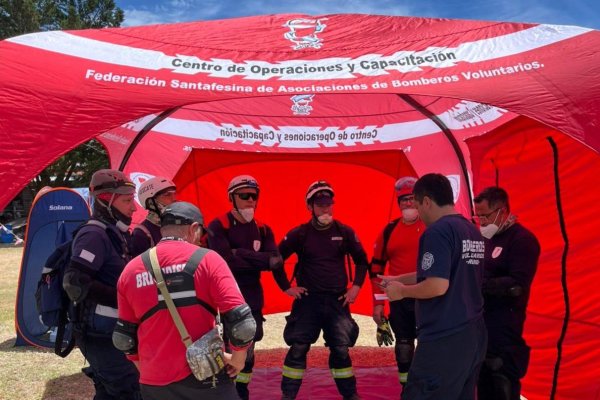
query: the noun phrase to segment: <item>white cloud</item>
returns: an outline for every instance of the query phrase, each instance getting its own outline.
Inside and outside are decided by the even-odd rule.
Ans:
[[[122,25],[123,27],[132,26],[149,25],[156,24],[165,23],[164,15],[155,13],[147,10],[131,9],[124,9],[125,19]]]

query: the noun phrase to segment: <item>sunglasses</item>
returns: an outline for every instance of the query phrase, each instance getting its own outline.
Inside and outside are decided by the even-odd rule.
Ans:
[[[250,199],[254,200],[255,202],[258,198],[258,194],[256,193],[235,193],[235,195],[241,199],[246,201]]]

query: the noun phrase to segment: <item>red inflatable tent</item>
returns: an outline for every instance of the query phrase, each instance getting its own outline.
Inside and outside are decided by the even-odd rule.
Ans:
[[[600,399],[600,332],[599,293],[596,289],[599,242],[595,231],[600,219],[595,209],[600,171],[600,52],[600,33],[582,27],[357,15],[278,15],[228,20],[128,28],[36,33],[0,41],[0,134],[1,208],[54,159],[91,138],[98,138],[108,149],[113,167],[124,169],[137,183],[157,174],[175,178],[184,198],[198,203],[209,219],[228,208],[225,188],[233,173],[255,174],[263,188],[258,216],[273,227],[277,237],[308,217],[302,196],[310,181],[329,178],[337,189],[336,217],[354,226],[367,248],[395,210],[391,185],[396,177],[408,173],[442,172],[451,179],[460,211],[470,215],[472,193],[494,183],[509,190],[514,212],[541,239],[542,255],[532,294],[526,326],[526,338],[534,351],[523,391],[527,399]],[[269,312],[286,310],[288,302],[267,278]],[[354,311],[368,313],[370,304],[367,286]]]

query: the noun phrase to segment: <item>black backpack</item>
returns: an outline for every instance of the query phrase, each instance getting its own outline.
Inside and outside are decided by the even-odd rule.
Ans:
[[[70,262],[72,254],[72,243],[78,231],[87,224],[91,224],[102,227],[108,233],[106,224],[96,220],[90,220],[73,230],[72,239],[58,246],[47,259],[42,270],[41,278],[38,283],[35,295],[37,311],[43,324],[56,332],[54,352],[61,357],[65,357],[75,348],[75,339],[73,335],[73,329],[79,321],[79,305],[75,305],[69,298],[62,285],[65,271]]]

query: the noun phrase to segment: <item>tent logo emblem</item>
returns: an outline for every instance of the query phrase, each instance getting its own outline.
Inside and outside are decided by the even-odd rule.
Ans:
[[[303,94],[301,95],[296,95],[291,97],[292,104],[291,109],[294,115],[309,115],[314,108],[309,104],[313,101],[314,94]]]
[[[322,21],[327,19],[308,19],[301,18],[289,20],[282,26],[290,30],[284,34],[284,38],[294,43],[293,49],[297,50],[309,48],[320,49],[322,46],[322,40],[316,35],[324,31],[326,26]]]

